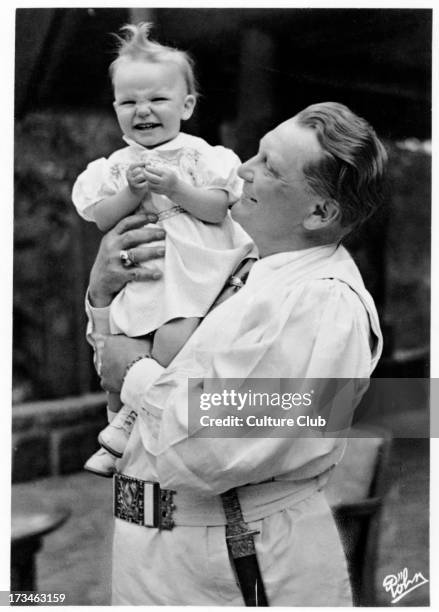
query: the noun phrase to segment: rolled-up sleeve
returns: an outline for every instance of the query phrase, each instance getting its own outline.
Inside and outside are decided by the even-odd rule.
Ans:
[[[86,337],[87,341],[94,349],[94,363],[97,373],[100,374],[101,370],[101,354],[105,337],[105,336],[110,334],[109,317],[110,307],[98,308],[92,306],[89,299],[88,290],[85,299],[85,309],[87,317]]]
[[[137,412],[141,410],[144,403],[144,398],[145,390],[155,383],[156,381],[164,371],[164,368],[152,358],[145,358],[138,361],[131,366],[126,375],[121,390],[121,399],[123,403],[135,409]]]

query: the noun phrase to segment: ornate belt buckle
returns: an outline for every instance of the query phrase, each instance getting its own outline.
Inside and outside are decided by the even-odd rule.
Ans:
[[[160,530],[171,530],[175,524],[173,517],[173,512],[176,507],[173,501],[173,497],[176,491],[166,490],[161,490],[158,483],[145,481],[127,476],[122,474],[116,473],[114,477],[114,516],[128,522],[148,527],[154,527]]]
[[[119,474],[115,474],[114,481],[114,516],[126,521],[140,525],[144,525],[144,513],[145,495],[144,484],[142,481]]]
[[[159,509],[158,514],[158,525],[159,530],[172,530],[175,525],[173,517],[173,511],[177,508],[173,501],[173,497],[176,493],[175,491],[164,489],[163,490],[158,487],[158,505]]]

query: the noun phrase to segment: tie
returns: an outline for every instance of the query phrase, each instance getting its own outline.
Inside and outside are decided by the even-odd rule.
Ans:
[[[217,298],[212,305],[210,311],[215,308],[242,288],[247,280],[250,271],[256,260],[252,258],[245,258],[238,266],[233,275],[229,277],[224,287]]]

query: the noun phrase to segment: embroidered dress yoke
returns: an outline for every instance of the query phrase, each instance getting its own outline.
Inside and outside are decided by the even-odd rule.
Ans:
[[[200,317],[204,316],[239,261],[253,249],[252,241],[239,225],[232,220],[229,213],[221,224],[204,223],[188,213],[175,211],[175,203],[164,196],[156,194],[148,194],[141,206],[147,211],[158,213],[171,212],[156,224],[166,230],[166,246],[165,259],[154,262],[157,267],[162,267],[163,277],[159,281],[131,282],[113,300],[110,313],[110,328],[112,333],[123,333],[129,336],[140,336],[155,330],[166,322],[176,318]],[[183,181],[200,188],[225,190],[230,206],[240,197],[242,182],[236,173],[241,161],[232,151],[221,146],[212,146],[200,138],[181,133],[175,139],[150,150],[126,138],[128,146],[112,154],[108,159],[102,158],[90,163],[87,168],[78,178],[73,189],[73,201],[79,213],[87,220],[93,220],[93,208],[97,202],[117,193],[127,185],[126,172],[130,165],[137,162],[172,168]]]

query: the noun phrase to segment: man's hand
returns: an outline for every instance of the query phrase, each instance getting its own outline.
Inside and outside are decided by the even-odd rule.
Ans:
[[[135,338],[129,338],[123,335],[114,335],[105,337],[101,354],[101,387],[107,391],[119,393],[121,389],[126,369],[137,357],[150,354],[151,346],[151,341],[146,338],[141,339]]]
[[[151,192],[164,195],[172,200],[180,180],[174,171],[165,167],[160,167],[156,165],[152,166],[147,164],[144,171],[149,188]]]
[[[146,215],[137,214],[123,219],[111,230],[102,239],[99,250],[90,275],[89,296],[92,306],[99,307],[104,307],[109,305],[116,294],[130,281],[135,280],[140,281],[157,279],[161,277],[161,272],[156,266],[152,265],[148,268],[140,267],[136,264],[159,258],[164,256],[164,245],[156,243],[164,239],[165,233],[162,229],[155,227],[144,227],[147,222],[153,223],[158,218],[154,215]],[[121,250],[127,250],[131,259],[136,265],[129,267],[123,267],[120,257]]]
[[[130,165],[127,171],[126,176],[129,188],[132,193],[140,199],[147,193],[148,189],[148,183],[146,179],[145,167],[145,163],[135,163]]]

